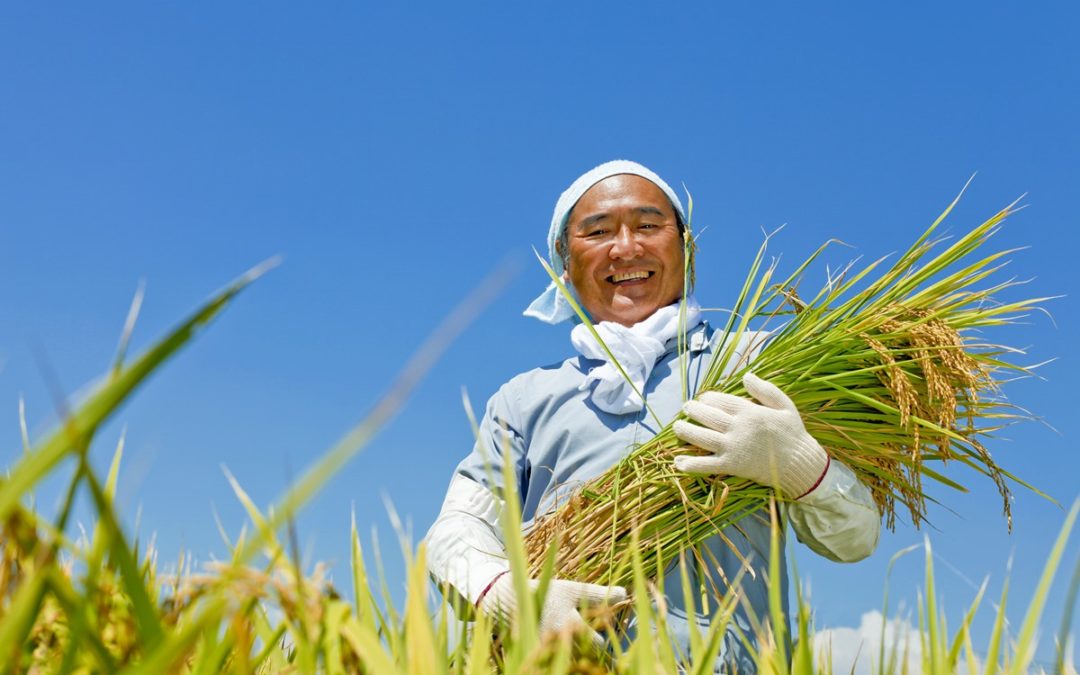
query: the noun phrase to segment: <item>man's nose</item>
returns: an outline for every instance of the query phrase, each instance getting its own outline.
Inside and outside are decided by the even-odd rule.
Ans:
[[[609,256],[614,259],[628,259],[636,257],[641,254],[641,247],[632,228],[627,225],[620,225],[614,235],[609,253]]]

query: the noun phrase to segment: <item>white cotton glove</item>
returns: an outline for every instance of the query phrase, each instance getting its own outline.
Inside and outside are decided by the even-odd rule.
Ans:
[[[679,456],[674,459],[677,470],[693,473],[723,474],[744,478],[779,489],[786,496],[796,499],[805,495],[819,482],[829,465],[828,455],[805,429],[798,411],[789,397],[773,384],[748,372],[742,380],[745,388],[760,404],[745,398],[718,392],[705,392],[683,406],[683,412],[697,424],[682,420],[676,421],[674,427],[676,435],[683,441],[712,452],[713,456]]]
[[[580,607],[612,606],[625,600],[627,596],[625,589],[617,586],[607,586],[557,579],[553,579],[549,582],[540,615],[540,633],[566,630],[587,633],[598,647],[603,647],[604,639],[586,623],[579,611]],[[500,620],[510,622],[517,614],[517,598],[510,574],[504,574],[495,581],[479,603],[479,608]],[[535,591],[540,582],[534,579],[529,581],[530,588]]]

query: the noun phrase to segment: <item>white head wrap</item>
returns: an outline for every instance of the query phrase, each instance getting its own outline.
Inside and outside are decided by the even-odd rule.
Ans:
[[[563,259],[556,250],[556,244],[565,226],[569,213],[584,193],[595,184],[611,176],[627,174],[640,176],[655,184],[665,193],[684,224],[688,220],[679,198],[667,183],[652,171],[640,164],[627,160],[613,160],[595,167],[578,178],[560,197],[555,207],[548,235],[549,262],[556,274],[562,275],[564,271]],[[551,324],[556,324],[568,319],[576,320],[576,314],[552,281],[543,293],[532,302],[523,314]],[[572,286],[568,289],[574,293]]]

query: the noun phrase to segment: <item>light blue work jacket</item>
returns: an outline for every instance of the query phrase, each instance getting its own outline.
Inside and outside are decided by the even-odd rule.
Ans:
[[[457,473],[501,493],[503,462],[512,462],[526,528],[533,520],[567,498],[573,490],[612,467],[636,447],[654,437],[662,428],[646,408],[636,414],[615,415],[599,409],[590,400],[591,391],[580,389],[588,371],[604,363],[577,356],[556,365],[534,369],[510,379],[490,400],[479,429],[479,442],[470,455],[457,466]],[[767,517],[759,513],[742,519],[736,527],[728,527],[724,534],[750,564],[750,570],[720,537],[713,537],[704,543],[703,559],[718,563],[719,570],[702,570],[695,555],[687,558],[694,589],[703,580],[708,588],[739,579],[745,600],[739,603],[725,637],[717,669],[721,672],[753,672],[754,666],[744,647],[743,638],[756,646],[753,616],[760,620],[768,616],[768,590],[766,582],[770,533]],[[689,659],[689,622],[695,622],[704,636],[719,604],[707,594],[707,605],[702,607],[700,595],[695,598],[696,614],[687,612],[679,566],[673,561],[664,582],[668,626],[675,646]],[[653,413],[666,425],[676,416],[684,402],[676,342],[673,338],[652,372],[642,393]],[[720,341],[720,333],[703,322],[687,336],[689,348],[686,360],[688,391],[692,397],[707,371],[711,355]],[[747,335],[731,363],[738,363],[741,352],[760,348],[761,334]],[[780,578],[786,613],[787,583],[786,568]]]

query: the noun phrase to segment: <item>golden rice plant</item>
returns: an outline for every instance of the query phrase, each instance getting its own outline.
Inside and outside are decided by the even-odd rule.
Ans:
[[[1002,497],[1004,514],[1011,528],[1008,479],[1024,484],[996,462],[985,445],[993,432],[1025,415],[1001,397],[1001,383],[1031,370],[1013,359],[1022,352],[986,340],[987,329],[1012,323],[1048,298],[998,303],[994,298],[1017,281],[988,282],[1013,250],[986,252],[987,243],[1016,206],[1007,207],[956,240],[936,235],[940,225],[956,203],[955,199],[928,229],[889,266],[887,255],[858,269],[852,263],[809,294],[799,283],[826,243],[784,279],[777,276],[777,264],[764,265],[768,237],[757,254],[723,330],[726,336],[715,352],[699,391],[714,390],[747,397],[741,378],[748,369],[779,386],[797,404],[807,429],[833,457],[850,467],[869,486],[887,526],[894,527],[898,508],[903,507],[917,528],[925,519],[928,496],[924,480],[962,490],[963,486],[941,472],[948,461],[964,464],[993,481]],[[675,456],[699,451],[680,442],[669,423],[656,437],[629,452],[621,462],[587,484],[553,512],[539,518],[526,537],[532,571],[539,572],[550,549],[555,548],[555,575],[576,580],[624,585],[632,580],[626,554],[636,530],[649,575],[658,575],[660,561],[670,561],[744,517],[755,517],[772,491],[743,479],[687,475],[673,469]],[[752,364],[734,351],[751,329],[770,333],[759,342]]]

